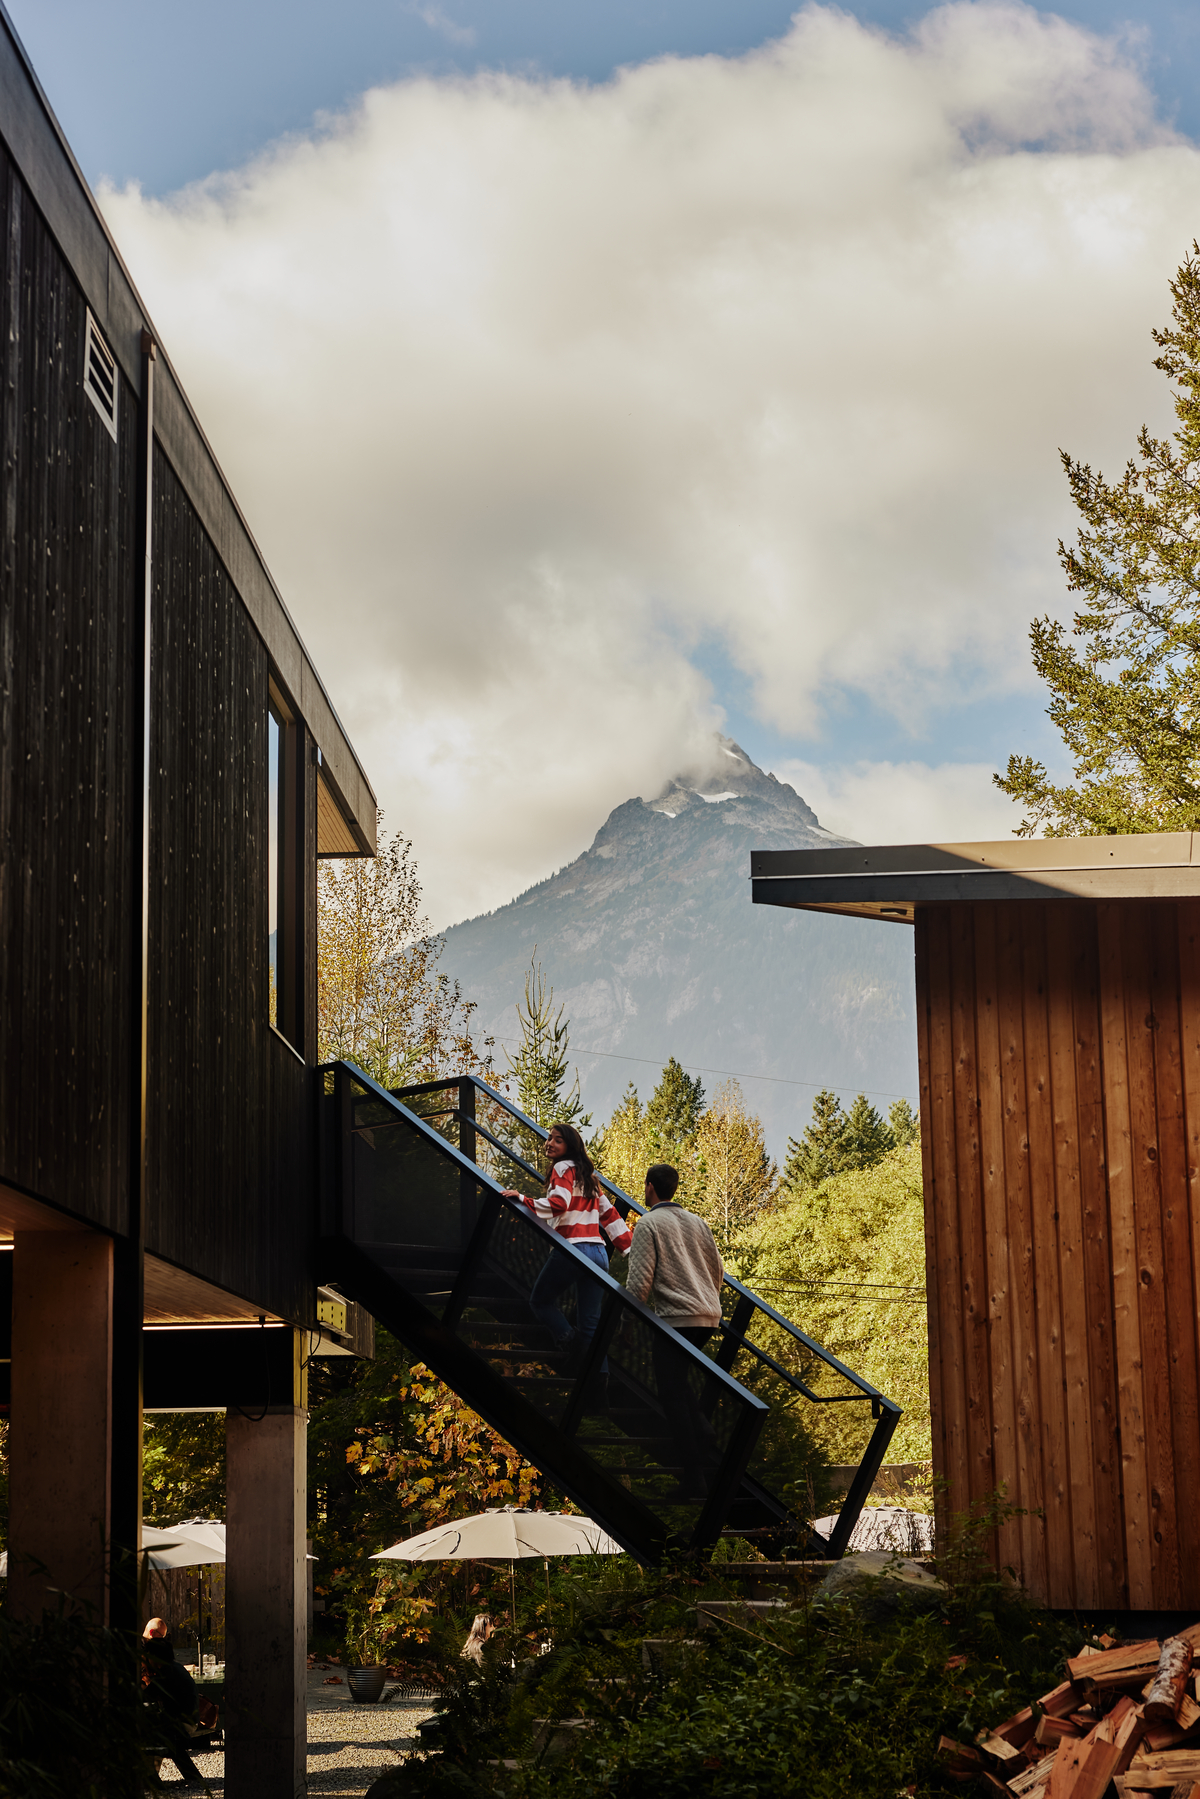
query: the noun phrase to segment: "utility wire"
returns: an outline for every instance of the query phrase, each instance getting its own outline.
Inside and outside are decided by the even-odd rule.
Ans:
[[[729,1078],[799,1086],[817,1090],[823,1089],[828,1083],[716,1069],[699,1065],[681,1063],[680,1066],[689,1071],[702,1072]],[[571,1046],[574,1056],[595,1056],[664,1068],[666,1063],[656,1058],[644,1058]],[[892,1099],[908,1098],[907,1094],[855,1088],[869,1097],[882,1097]],[[494,1040],[503,1044],[519,1045],[523,1040],[498,1036]],[[835,1082],[834,1085],[848,1091],[856,1084]]]

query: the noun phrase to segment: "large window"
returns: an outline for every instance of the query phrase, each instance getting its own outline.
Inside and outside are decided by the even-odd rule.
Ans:
[[[273,681],[268,712],[268,772],[267,911],[269,991],[268,1014],[270,1024],[303,1053],[302,964],[302,923],[298,904],[302,888],[299,752],[302,729],[291,717]]]

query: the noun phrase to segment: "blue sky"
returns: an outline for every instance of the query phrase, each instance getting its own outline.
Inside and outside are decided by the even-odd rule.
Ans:
[[[1058,446],[1110,468],[1168,414],[1148,335],[1165,311],[1166,281],[1200,223],[1200,7],[1065,5],[1055,17],[1017,6],[961,4],[933,17],[890,0],[804,16],[766,0],[585,4],[472,0],[205,0],[8,0],[11,15],[389,811],[416,839],[437,924],[502,901],[582,849],[610,807],[676,773],[716,723],[807,795],[826,822],[863,839],[998,835],[1013,818],[988,781],[1011,750],[1058,757],[1025,649],[1029,618],[1066,605],[1053,546],[1071,528]],[[591,726],[546,755],[536,714],[553,645]]]
[[[773,0],[665,0],[659,4],[628,4],[626,0],[446,0],[445,5],[395,0],[212,0],[8,0],[9,11],[90,179],[137,180],[151,193],[162,193],[221,168],[235,167],[280,133],[306,130],[317,112],[340,109],[366,88],[422,71],[528,70],[603,82],[617,67],[664,55],[737,54],[783,32],[796,8]],[[1167,116],[1191,136],[1200,132],[1200,7],[1150,0],[1135,8],[1094,0],[1047,9],[1102,33],[1122,33],[1138,43],[1140,60]],[[875,0],[844,10],[896,30],[928,10],[896,0]]]

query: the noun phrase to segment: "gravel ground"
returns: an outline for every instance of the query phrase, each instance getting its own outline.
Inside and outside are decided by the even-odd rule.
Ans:
[[[360,1706],[351,1700],[346,1686],[325,1685],[326,1672],[344,1674],[344,1669],[319,1669],[310,1672],[308,1698],[308,1792],[359,1799],[382,1772],[397,1765],[415,1744],[418,1724],[432,1714],[431,1704],[397,1701]],[[196,1763],[215,1798],[224,1794],[223,1754],[197,1755]],[[183,1788],[174,1765],[167,1760],[161,1769],[164,1786]]]

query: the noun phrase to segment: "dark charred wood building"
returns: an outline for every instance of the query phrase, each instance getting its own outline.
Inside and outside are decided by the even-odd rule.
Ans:
[[[934,1462],[953,1512],[1003,1486],[1012,1505],[1026,1510],[999,1530],[998,1554],[1039,1598],[1058,1607],[1194,1612],[1200,1604],[1200,1524],[1193,1501],[1200,1465],[1200,835],[1182,834],[763,853],[752,858],[754,902],[847,913],[914,928]]]
[[[0,15],[0,208],[3,218],[0,422],[0,1237],[12,1286],[10,1604],[36,1613],[48,1579],[115,1617],[129,1604],[119,1559],[138,1548],[142,1363],[150,1406],[241,1404],[230,1416],[228,1656],[232,1667],[255,1665],[255,1719],[229,1719],[229,1793],[288,1794],[303,1787],[304,1525],[304,1362],[318,1326],[314,1128],[316,858],[374,853],[376,808],[370,786],[6,16]],[[264,1635],[291,1643],[274,1686],[262,1673]],[[338,1343],[354,1348],[352,1317]]]

